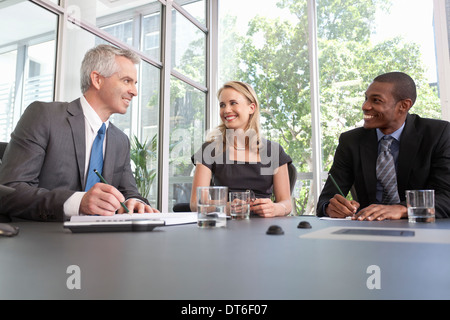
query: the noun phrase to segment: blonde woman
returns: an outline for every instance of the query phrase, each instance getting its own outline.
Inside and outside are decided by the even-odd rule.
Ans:
[[[220,111],[221,124],[209,133],[205,142],[200,150],[193,155],[192,160],[196,168],[193,181],[190,204],[192,212],[197,210],[196,188],[202,186],[209,186],[212,180],[214,185],[228,187],[229,191],[241,191],[252,190],[255,195],[250,208],[252,213],[264,217],[285,216],[291,212],[290,184],[289,185],[288,165],[292,160],[279,144],[262,138],[260,132],[260,106],[255,92],[251,86],[245,83],[237,81],[229,81],[218,92]],[[275,203],[270,199],[273,193],[275,197]]]

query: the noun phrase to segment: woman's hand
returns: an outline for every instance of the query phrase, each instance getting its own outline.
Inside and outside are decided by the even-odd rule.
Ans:
[[[275,203],[269,198],[260,198],[251,202],[250,206],[250,210],[255,214],[257,214],[262,217],[268,217],[283,216],[287,215],[290,211],[285,204],[281,203]]]

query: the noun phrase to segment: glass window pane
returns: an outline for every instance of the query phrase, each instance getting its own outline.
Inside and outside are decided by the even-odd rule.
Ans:
[[[128,21],[125,21],[109,25],[102,27],[102,29],[111,35],[130,46],[134,45],[133,44],[133,24],[131,20],[126,20]]]
[[[392,71],[402,71],[412,76],[418,86],[418,99],[410,111],[424,117],[441,118],[441,111],[437,78],[433,20],[433,2],[417,0],[382,0],[353,3],[340,2],[340,6],[335,6],[333,1],[318,0],[318,26],[320,58],[320,79],[323,167],[326,172],[330,169],[340,134],[350,129],[362,126],[362,104],[364,100],[364,93],[370,83],[377,75]]]
[[[196,19],[201,23],[204,25],[206,24],[206,5],[205,0],[175,0],[174,2],[183,7],[184,11],[185,10]]]
[[[192,154],[200,148],[203,142],[205,130],[205,116],[206,94],[194,88],[175,78],[172,78],[171,85],[171,99],[170,103],[171,107],[170,135],[170,157],[169,180],[170,184],[169,197],[169,209],[171,210],[176,203],[189,203],[192,185],[193,165],[191,159]]]
[[[68,0],[68,11],[72,13],[75,17],[98,27],[102,29],[112,36],[125,43],[138,49],[144,45],[143,51],[156,60],[160,60],[160,27],[161,3],[156,0],[112,1],[106,0],[87,1],[82,0]],[[143,30],[136,30],[141,26]],[[141,22],[141,17],[144,17]]]
[[[88,2],[91,9],[95,9],[96,17],[103,17],[109,15],[115,14],[119,12],[140,12],[144,9],[155,5],[159,5],[160,2],[157,0],[102,0],[88,1],[84,0],[70,0],[70,2],[78,2],[80,5],[84,2]]]
[[[157,207],[156,199],[158,199],[158,163],[159,129],[160,83],[160,70],[145,62],[141,63],[142,70],[139,85],[140,114],[138,117],[141,129],[140,142],[143,145],[147,145],[146,153],[147,157],[146,166],[146,173],[143,180],[141,193],[148,199],[153,207]]]
[[[157,61],[161,60],[160,48],[161,38],[161,14],[159,10],[158,12],[154,13],[148,15],[143,17],[142,28],[142,45],[142,49],[147,55],[151,57]]]
[[[261,124],[265,137],[273,141],[279,142],[286,152],[291,156],[299,174],[294,194],[297,214],[301,214],[314,207],[313,199],[310,193],[310,182],[312,178],[311,143],[311,119],[308,42],[308,26],[306,12],[307,0],[289,1],[244,1],[228,0],[220,2],[219,39],[219,86],[230,80],[240,80],[251,84],[257,93],[261,106]]]
[[[9,141],[11,133],[25,108],[34,100],[47,101],[52,101],[54,94],[54,86],[56,50],[56,33],[58,19],[56,15],[40,7],[29,1],[13,1],[3,4],[0,13],[0,30],[10,30],[0,34],[0,68],[2,72],[2,78],[0,82],[0,141]]]
[[[6,142],[10,140],[10,134],[13,130],[14,102],[16,94],[15,89],[16,85],[15,81],[16,77],[16,72],[17,50],[14,50],[0,54],[0,69],[3,70],[4,76],[0,83],[0,141],[4,141]]]
[[[28,70],[24,90],[24,105],[27,106],[34,101],[52,101],[54,88],[55,56],[55,41],[51,40],[34,45],[28,47]]]
[[[174,69],[196,81],[201,84],[205,84],[206,80],[206,35],[199,29],[181,14],[175,10],[173,10],[172,35],[174,39],[172,43],[172,65]]]

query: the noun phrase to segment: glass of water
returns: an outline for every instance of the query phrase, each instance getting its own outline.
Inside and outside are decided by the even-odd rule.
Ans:
[[[435,205],[434,190],[406,190],[406,198],[408,214],[408,218],[409,222],[435,222]]]
[[[228,187],[218,186],[212,186],[208,187],[197,187],[197,200],[198,222],[198,226],[201,228],[205,228],[226,227],[226,210],[228,195]]]
[[[245,192],[230,192],[229,195],[230,207],[230,211],[231,219],[240,220],[244,220],[249,219],[250,215],[250,191],[248,190]]]

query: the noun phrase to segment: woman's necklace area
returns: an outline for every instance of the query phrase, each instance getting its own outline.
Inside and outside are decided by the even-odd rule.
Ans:
[[[243,151],[247,149],[244,147],[237,147],[234,145],[233,144],[234,149],[238,150],[239,151]]]

